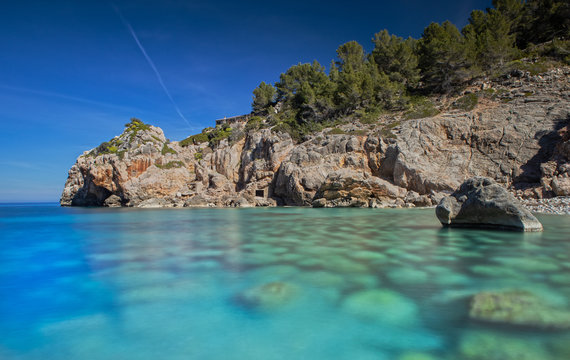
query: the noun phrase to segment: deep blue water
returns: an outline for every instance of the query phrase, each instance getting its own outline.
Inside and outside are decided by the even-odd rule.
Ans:
[[[570,216],[539,216],[546,230],[542,233],[519,233],[441,228],[432,209],[319,209],[301,208],[241,209],[109,209],[0,205],[0,359],[31,359],[95,359],[327,359],[426,360],[430,359],[505,360],[515,359],[558,360],[570,358],[570,332],[537,330],[477,323],[468,318],[469,297],[482,290],[515,289],[530,290],[551,306],[570,310]]]

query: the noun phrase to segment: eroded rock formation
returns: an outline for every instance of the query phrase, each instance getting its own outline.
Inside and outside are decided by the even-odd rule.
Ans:
[[[100,147],[84,153],[71,168],[61,199],[61,205],[126,206],[270,206],[275,205],[389,207],[435,205],[467,179],[476,176],[488,176],[522,197],[541,197],[570,194],[570,137],[568,129],[570,116],[569,67],[536,76],[527,75],[491,83],[492,97],[487,89],[480,97],[479,105],[472,111],[449,110],[430,118],[407,120],[397,114],[387,122],[395,124],[387,134],[385,121],[370,125],[348,123],[340,126],[342,134],[332,134],[329,128],[313,135],[296,145],[288,134],[267,129],[250,131],[240,140],[230,142],[228,138],[211,147],[206,144],[183,146],[178,142],[168,142],[159,128],[141,124],[130,124],[123,134],[111,140],[107,147]]]

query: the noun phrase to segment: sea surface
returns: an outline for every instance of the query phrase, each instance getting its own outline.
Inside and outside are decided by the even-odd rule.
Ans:
[[[328,209],[290,208],[214,209],[128,209],[66,208],[44,205],[32,206],[0,205],[0,360],[190,359],[241,360],[305,359],[400,360],[458,359],[477,360],[528,360],[570,359],[570,332],[492,325],[468,319],[470,296],[484,290],[521,289],[534,292],[553,308],[570,309],[570,216],[538,215],[545,229],[541,234],[441,228],[432,209]]]

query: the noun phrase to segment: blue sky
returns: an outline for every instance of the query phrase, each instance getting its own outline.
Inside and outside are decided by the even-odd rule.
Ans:
[[[385,28],[402,37],[419,37],[429,22],[449,20],[461,27],[466,24],[470,11],[491,6],[491,1],[332,1],[183,1],[179,0],[99,1],[29,1],[4,2],[0,15],[0,119],[2,127],[0,134],[0,202],[35,201],[58,201],[69,169],[81,153],[122,132],[123,126],[132,116],[161,127],[170,140],[180,140],[213,124],[215,119],[249,112],[253,90],[261,81],[276,82],[280,74],[296,63],[316,60],[327,66],[334,57],[336,48],[346,41],[357,40],[370,52],[373,34]],[[169,98],[114,5],[129,24],[155,66],[173,102]],[[176,106],[187,122],[178,114]]]

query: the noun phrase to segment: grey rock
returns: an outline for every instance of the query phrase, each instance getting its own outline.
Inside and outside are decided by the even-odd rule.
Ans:
[[[239,196],[239,197],[232,199],[228,201],[226,206],[233,207],[251,207],[255,206],[255,202],[253,203],[249,202],[248,200],[243,197]]]
[[[155,208],[168,207],[170,204],[165,199],[157,198],[152,198],[143,201],[136,207],[143,208]]]
[[[201,195],[195,195],[185,201],[184,206],[187,207],[208,207],[208,200]]]
[[[118,196],[114,194],[110,196],[105,200],[103,205],[107,207],[121,207],[122,205],[122,199]]]
[[[327,200],[323,198],[320,198],[313,201],[312,206],[315,208],[319,208],[326,207],[327,203]]]
[[[542,231],[542,224],[527,210],[504,188],[491,179],[483,177],[474,177],[464,182],[458,190],[441,200],[435,211],[438,219],[444,226],[459,227],[472,227],[493,228],[524,231]]]
[[[106,206],[105,202],[118,205],[117,196],[122,206],[139,206],[149,199],[164,199],[164,206],[235,206],[231,199],[243,198],[257,206],[293,205],[356,206],[383,207],[428,206],[438,203],[444,193],[449,194],[467,179],[476,176],[486,176],[506,185],[520,197],[540,199],[552,196],[569,194],[570,158],[570,98],[568,94],[570,68],[564,67],[536,76],[526,76],[490,82],[497,95],[495,101],[469,112],[449,111],[433,117],[413,120],[402,120],[398,115],[384,116],[377,125],[370,126],[354,123],[340,126],[349,134],[329,135],[330,129],[306,137],[306,141],[296,145],[288,134],[267,128],[248,132],[243,139],[230,141],[225,139],[216,146],[205,144],[183,146],[178,142],[169,142],[159,128],[150,126],[135,132],[128,129],[113,140],[118,146],[113,153],[98,147],[82,154],[71,168],[60,201],[63,206]],[[396,138],[383,137],[385,125],[400,122],[392,131]],[[532,98],[542,101],[525,102],[525,93],[533,93]],[[265,190],[264,199],[254,197],[256,190]],[[369,132],[365,135],[353,135],[364,129]],[[165,146],[172,150],[162,154]],[[507,104],[501,101],[507,98],[512,99]]]
[[[562,176],[558,176],[556,177],[552,180],[551,185],[553,191],[556,196],[570,196],[570,176],[569,178],[568,175],[564,177]]]

